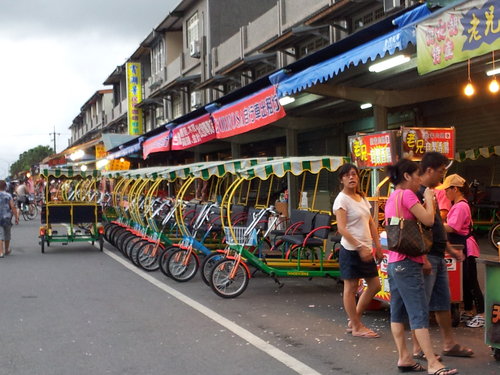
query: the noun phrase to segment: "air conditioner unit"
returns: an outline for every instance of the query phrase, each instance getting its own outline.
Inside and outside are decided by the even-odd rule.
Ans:
[[[383,0],[384,9],[384,13],[390,12],[396,9],[396,8],[400,8],[403,4],[404,6],[404,0]]]
[[[196,58],[200,58],[200,45],[199,41],[191,41],[189,45],[189,53],[191,57]]]
[[[201,107],[202,103],[202,93],[199,91],[195,91],[191,93],[190,101],[191,103],[191,108],[195,108],[194,109]]]

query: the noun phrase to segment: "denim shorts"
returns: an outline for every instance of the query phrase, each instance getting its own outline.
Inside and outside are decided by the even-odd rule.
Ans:
[[[430,275],[425,275],[424,278],[425,288],[429,310],[430,311],[446,311],[450,310],[451,299],[450,294],[447,267],[444,258],[428,254],[427,257],[432,266],[432,271]]]
[[[11,231],[12,225],[7,225],[5,226],[0,226],[0,241],[10,241],[11,237]]]
[[[352,250],[347,250],[341,245],[339,254],[340,276],[342,280],[353,279],[364,279],[369,278],[378,277],[378,270],[375,261],[369,262],[363,262],[360,257],[358,251]]]
[[[428,328],[429,322],[429,315],[428,308],[424,286],[424,281],[422,268],[422,264],[413,261],[409,259],[404,260],[388,264],[388,270],[391,297],[390,308],[391,322],[398,323],[404,323],[407,316],[412,330],[424,328]]]

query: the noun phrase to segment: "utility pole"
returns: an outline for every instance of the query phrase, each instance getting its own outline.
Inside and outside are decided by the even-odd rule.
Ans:
[[[56,148],[56,136],[60,135],[62,133],[56,133],[55,129],[55,125],[54,127],[54,131],[51,133],[49,133],[49,135],[53,135],[53,143],[54,147],[53,145],[54,154],[56,154],[57,153]]]

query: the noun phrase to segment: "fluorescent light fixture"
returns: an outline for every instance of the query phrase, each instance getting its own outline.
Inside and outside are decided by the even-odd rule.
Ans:
[[[83,158],[84,154],[84,151],[80,149],[76,151],[70,155],[70,159],[73,161],[79,160],[79,159]]]
[[[489,76],[493,76],[499,74],[500,74],[500,68],[498,68],[496,69],[490,70],[486,72],[486,75]]]
[[[360,107],[360,108],[364,110],[365,109],[367,109],[372,108],[372,104],[370,103],[363,103],[365,104],[361,104]]]
[[[87,170],[87,165],[83,164],[85,165],[81,165],[80,169],[83,173],[84,172]]]
[[[392,68],[405,63],[409,62],[411,59],[410,57],[403,55],[400,55],[393,57],[378,63],[374,64],[369,67],[369,71],[372,72],[378,73]]]
[[[288,104],[292,103],[296,100],[295,99],[294,97],[286,96],[279,99],[279,101],[280,105],[284,106]]]
[[[105,167],[110,161],[106,159],[103,159],[96,162],[96,167],[97,169],[101,169]]]

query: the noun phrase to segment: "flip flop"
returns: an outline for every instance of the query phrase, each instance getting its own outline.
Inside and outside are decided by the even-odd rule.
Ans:
[[[419,353],[415,354],[413,354],[413,359],[423,360],[427,360],[427,359],[425,355],[421,350]],[[442,361],[440,360],[442,359],[440,355],[436,353],[434,353],[434,354],[438,361]]]
[[[444,367],[440,369],[433,373],[427,373],[430,375],[455,375],[459,373],[457,369],[452,369]]]
[[[400,372],[404,372],[402,373],[411,372],[422,372],[426,370],[420,363],[417,362],[412,365],[406,366],[398,366],[399,373]]]
[[[444,356],[461,357],[469,357],[473,356],[474,352],[470,349],[462,346],[458,344],[455,344],[451,349],[447,350],[443,350],[443,352],[442,352]]]
[[[379,338],[380,336],[380,335],[372,330],[366,330],[368,331],[353,333],[355,332],[352,332],[352,336],[354,337],[369,338]]]

